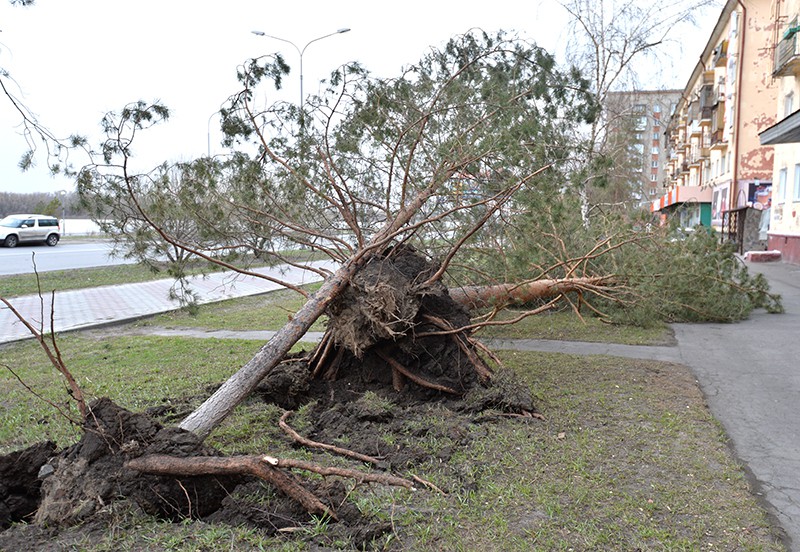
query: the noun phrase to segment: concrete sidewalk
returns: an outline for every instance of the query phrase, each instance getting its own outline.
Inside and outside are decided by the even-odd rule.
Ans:
[[[51,306],[53,306],[54,326],[56,332],[88,328],[106,324],[122,322],[177,309],[181,306],[178,300],[170,298],[170,289],[175,281],[171,279],[59,292],[55,294],[54,306],[50,293],[44,296],[43,302],[38,295],[17,297],[9,300],[13,307],[38,329],[42,327],[49,333]],[[229,271],[191,278],[190,287],[198,294],[200,303],[207,303],[268,292],[280,289],[280,285],[258,277],[240,275]],[[0,344],[31,338],[30,332],[5,305],[0,305]],[[322,280],[317,273],[284,265],[253,271],[295,284],[304,284]],[[331,261],[320,261],[310,264],[317,269],[331,270],[335,268]]]
[[[786,312],[780,315],[772,315],[762,311],[753,313],[748,320],[733,324],[674,324],[682,363],[690,367],[698,380],[713,414],[723,425],[739,458],[747,467],[771,510],[791,540],[790,549],[800,551],[800,266],[778,263],[748,263],[750,270],[760,272],[768,278],[773,291],[781,294]]]

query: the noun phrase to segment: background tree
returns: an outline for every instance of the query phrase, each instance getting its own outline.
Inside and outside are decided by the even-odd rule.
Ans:
[[[648,87],[661,76],[658,70],[664,63],[664,54],[667,48],[681,48],[676,34],[696,24],[696,15],[706,8],[719,6],[718,0],[673,0],[669,2],[648,2],[644,0],[627,0],[623,1],[561,0],[560,4],[571,17],[570,39],[566,49],[568,61],[582,70],[588,80],[596,103],[604,107],[602,116],[580,130],[580,152],[574,172],[576,189],[579,196],[581,217],[585,225],[589,225],[590,188],[610,183],[609,172],[617,168],[614,152],[620,145],[609,142],[609,127],[619,126],[618,117],[627,117],[632,114],[605,108],[611,103],[610,96],[614,91],[641,89],[642,78],[647,79]]]
[[[36,213],[47,214],[59,217],[65,212],[72,217],[88,217],[88,213],[79,207],[79,198],[76,193],[70,192],[56,196],[53,194],[44,192],[24,193],[0,192],[0,215],[4,216],[9,214]]]

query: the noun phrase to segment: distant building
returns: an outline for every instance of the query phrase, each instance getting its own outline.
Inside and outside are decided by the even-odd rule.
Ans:
[[[773,147],[760,145],[758,133],[775,123],[775,106],[778,95],[772,72],[771,50],[774,32],[775,19],[770,0],[729,0],[723,8],[716,25],[684,89],[668,124],[667,137],[668,157],[665,188],[670,192],[653,205],[653,210],[663,213],[676,206],[675,201],[688,202],[694,206],[700,220],[707,221],[726,238],[744,247],[743,229],[752,227],[761,214],[758,208],[767,203],[773,176]],[[708,204],[708,213],[703,213],[703,204]]]
[[[772,177],[773,184],[771,198],[770,221],[768,233],[768,249],[781,251],[782,259],[800,265],[800,108],[800,30],[800,0],[773,1],[772,42],[773,75],[777,84],[777,97],[773,105],[773,114],[778,122],[760,133],[761,144],[774,146],[774,167]]]
[[[630,187],[634,192],[640,205],[648,205],[663,192],[664,173],[667,157],[663,142],[666,122],[681,96],[681,90],[646,90],[644,91],[627,91],[610,93],[605,108],[605,116],[608,122],[609,141],[624,143],[630,152],[630,164],[627,176],[631,180]],[[615,138],[621,134],[621,139]]]

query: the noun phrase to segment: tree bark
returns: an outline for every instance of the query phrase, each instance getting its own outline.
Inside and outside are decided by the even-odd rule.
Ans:
[[[338,519],[335,513],[310,492],[277,466],[270,457],[247,456],[227,457],[192,457],[186,458],[161,455],[150,455],[133,459],[126,463],[124,467],[141,472],[160,475],[183,476],[212,475],[253,475],[271,483],[282,492],[302,505],[308,513],[315,515],[328,515],[334,519]]]
[[[393,486],[399,486],[410,489],[414,488],[413,481],[387,474],[365,472],[343,468],[317,465],[307,461],[266,456],[200,457],[175,457],[166,455],[154,454],[132,459],[125,464],[126,468],[149,474],[176,476],[221,475],[253,475],[271,483],[283,493],[300,503],[308,513],[316,515],[328,515],[334,519],[338,519],[335,512],[283,470],[298,469],[312,472],[325,476],[337,476],[353,479],[359,482],[371,482]],[[423,480],[417,478],[422,484],[431,485]]]
[[[539,299],[549,299],[563,293],[584,291],[588,289],[604,286],[610,281],[610,277],[582,277],[578,278],[552,279],[544,279],[518,284],[509,283],[490,286],[467,286],[449,289],[450,296],[457,302],[465,306],[470,310],[515,304],[522,304]]]

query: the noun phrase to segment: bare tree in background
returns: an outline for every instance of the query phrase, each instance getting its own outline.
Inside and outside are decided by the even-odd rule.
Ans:
[[[610,92],[624,90],[632,91],[641,88],[641,78],[655,78],[662,64],[671,63],[666,54],[668,48],[679,49],[679,33],[690,31],[696,26],[696,17],[704,11],[719,6],[719,0],[674,0],[666,3],[643,0],[559,0],[562,6],[571,17],[570,42],[566,49],[569,62],[580,68],[588,80],[595,100],[601,106],[608,105]],[[608,125],[620,125],[609,119],[608,113],[604,110],[604,116],[597,117],[585,130],[585,140],[581,158],[578,162],[580,169],[576,171],[578,192],[581,200],[581,216],[585,225],[589,225],[589,188],[602,182],[607,171],[613,165],[608,162],[618,145],[608,143]],[[613,116],[627,116],[619,113]]]

